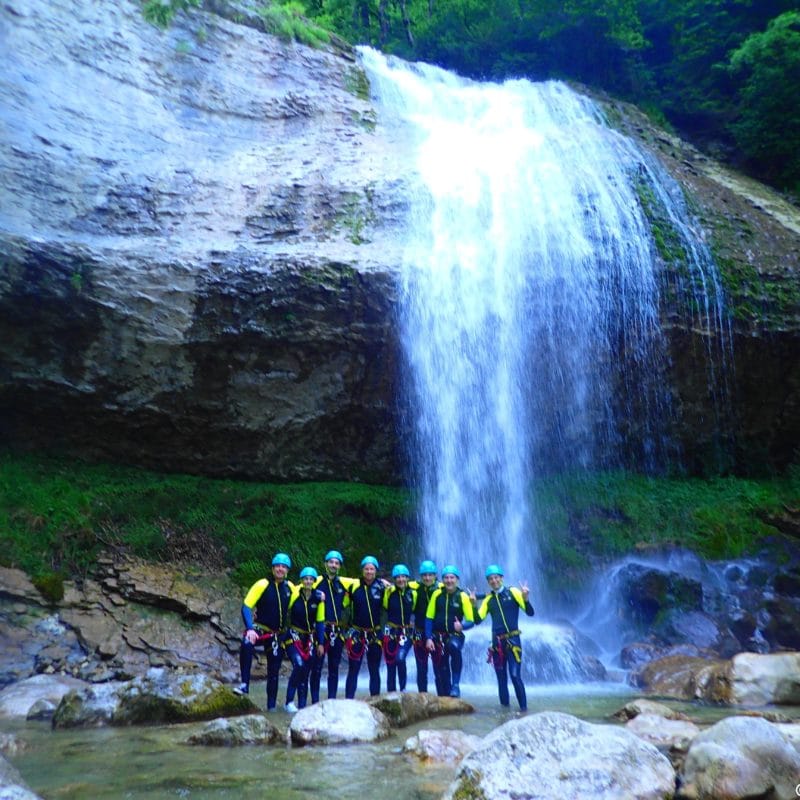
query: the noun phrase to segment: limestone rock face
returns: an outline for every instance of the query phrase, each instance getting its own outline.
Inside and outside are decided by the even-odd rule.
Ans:
[[[39,673],[63,673],[88,681],[128,680],[154,666],[201,671],[228,682],[238,677],[239,620],[240,604],[239,590],[225,576],[193,568],[190,574],[125,556],[100,556],[93,578],[86,578],[81,586],[66,581],[64,597],[55,607],[44,607],[40,596],[20,580],[16,570],[0,570],[0,633],[4,637],[0,654],[0,687]]]
[[[718,723],[695,737],[690,747],[680,776],[678,797],[688,800],[735,800],[758,797],[790,798],[794,793],[800,771],[800,754],[779,731],[778,727],[762,719],[747,717],[731,717]]]
[[[611,726],[590,724],[564,713],[544,712],[506,723],[491,733],[462,761],[455,780],[449,788],[445,798],[470,798],[558,800],[575,797],[634,800],[641,798],[664,800],[673,796],[675,775],[669,761],[654,747],[625,730]]]
[[[56,16],[47,0],[13,0],[0,8],[0,25],[4,31],[2,99],[7,126],[0,149],[0,415],[3,437],[35,445],[60,444],[77,452],[187,471],[269,477],[393,479],[398,473],[395,433],[395,227],[398,217],[400,169],[388,162],[402,157],[375,125],[363,74],[347,51],[315,50],[269,36],[253,27],[255,15],[235,14],[224,1],[217,4],[228,16],[197,9],[180,15],[166,33],[146,24],[137,1],[86,3],[68,0]]]
[[[169,470],[278,479],[356,479],[394,483],[406,474],[403,442],[408,438],[396,321],[410,145],[379,120],[367,99],[367,82],[351,51],[341,46],[315,50],[266,35],[255,15],[222,0],[179,14],[167,32],[145,24],[138,0],[63,0],[56,15],[49,0],[9,0],[0,7],[3,131],[0,154],[0,434],[6,442]],[[800,262],[800,213],[737,183],[678,140],[650,131],[630,109],[627,132],[643,141],[692,196],[704,226],[726,236],[719,255],[734,268],[734,370],[730,370],[731,424],[740,436],[732,460],[748,466],[789,463],[800,441],[800,295],[795,284]],[[679,439],[690,468],[701,468],[717,447],[704,355],[713,336],[666,311]]]

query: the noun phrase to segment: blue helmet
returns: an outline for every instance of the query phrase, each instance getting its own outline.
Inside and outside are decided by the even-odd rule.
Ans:
[[[425,560],[420,563],[419,569],[419,573],[420,575],[428,573],[435,574],[438,572],[435,562],[431,560]]]
[[[299,575],[300,579],[307,577],[311,577],[315,579],[318,577],[318,573],[313,567],[307,566],[301,570]]]
[[[325,554],[324,561],[326,562],[333,558],[337,559],[343,565],[344,560],[341,553],[337,550],[331,550]]]
[[[403,564],[398,564],[393,567],[391,575],[393,579],[399,576],[403,576],[410,577],[410,573],[408,567]]]
[[[379,567],[379,563],[374,556],[365,556],[360,563],[362,568],[369,564],[373,565],[377,570]]]
[[[277,553],[272,560],[272,566],[281,565],[291,568],[292,565],[290,557],[284,553]]]
[[[457,567],[451,564],[449,564],[442,568],[442,577],[448,574],[452,574],[459,578],[460,578],[460,573]]]
[[[502,577],[504,573],[502,569],[499,565],[495,564],[490,564],[486,569],[485,576],[488,580],[488,578],[493,575],[498,575]]]

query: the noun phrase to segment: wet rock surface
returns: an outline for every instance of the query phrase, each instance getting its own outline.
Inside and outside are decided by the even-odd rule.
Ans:
[[[8,130],[0,150],[0,310],[0,362],[3,366],[0,406],[3,437],[34,446],[59,444],[77,453],[185,471],[281,478],[345,477],[389,480],[397,476],[394,304],[396,265],[393,232],[400,215],[401,154],[375,126],[374,111],[366,100],[366,81],[351,52],[286,43],[257,29],[257,16],[220,1],[216,12],[192,8],[164,32],[143,21],[140,4],[131,0],[91,5],[69,0],[57,16],[45,0],[4,3],[0,16],[5,35],[2,94]],[[67,70],[69,81],[53,80]]]
[[[693,739],[679,777],[679,789],[675,797],[687,800],[718,800],[723,797],[735,800],[758,797],[790,798],[794,793],[800,771],[800,754],[780,732],[780,728],[764,720],[742,717],[731,717],[716,724]]]
[[[429,730],[423,729],[405,741],[403,752],[426,763],[456,764],[480,744],[482,738],[456,730]]]
[[[17,770],[0,754],[0,796],[5,800],[39,800],[39,795],[35,794],[27,785]]]
[[[248,698],[234,694],[231,688],[203,674],[187,674],[162,668],[151,668],[143,675],[127,682],[112,681],[69,691],[61,700],[53,716],[53,728],[90,727],[108,725],[158,724],[194,721],[250,713],[257,709]]]
[[[4,634],[4,646],[0,651],[0,671],[3,686],[33,676],[60,673],[86,681],[128,680],[156,666],[202,672],[229,683],[238,676],[240,591],[223,576],[184,566],[151,564],[127,556],[101,557],[93,576],[79,585],[66,582],[64,598],[56,605],[48,605],[19,570],[0,569],[0,629]]]
[[[279,729],[266,719],[263,714],[253,714],[234,718],[220,718],[212,720],[200,731],[188,737],[187,744],[202,746],[222,746],[227,747],[247,745],[253,745],[286,744],[286,732]]]
[[[0,434],[23,446],[68,449],[73,454],[196,473],[287,479],[337,478],[395,482],[405,474],[402,441],[407,437],[397,331],[398,274],[409,171],[408,143],[379,122],[367,98],[367,84],[352,52],[341,46],[316,50],[263,34],[253,13],[220,1],[179,15],[166,33],[144,23],[138,2],[64,3],[56,16],[46,0],[9,0],[0,9],[4,38],[0,92],[8,125],[0,149],[0,359]],[[717,237],[719,258],[738,269],[733,317],[729,420],[737,441],[727,458],[740,465],[788,464],[800,440],[799,292],[800,215],[757,184],[746,185],[682,142],[650,126],[636,110],[613,102],[623,127],[655,154],[698,204],[700,225]],[[713,335],[666,309],[679,440],[691,470],[704,468],[719,450],[704,359]]]
[[[475,709],[473,705],[459,698],[443,697],[428,693],[408,692],[391,692],[369,698],[366,702],[383,713],[393,727],[404,727],[413,723],[439,716],[474,713]]]
[[[289,729],[292,743],[296,745],[312,745],[351,744],[379,741],[391,735],[389,720],[382,712],[370,705],[361,701],[348,699],[340,700],[324,700],[324,701],[301,709],[293,716]]]
[[[671,797],[674,791],[675,773],[669,761],[653,746],[621,728],[589,724],[569,715],[556,712],[543,712],[504,724],[486,737],[461,763],[455,780],[449,788],[446,798],[480,797],[525,799],[529,798],[561,800],[566,797],[625,798],[635,799]]]
[[[670,548],[644,562],[631,555],[607,572],[607,613],[614,615],[613,623],[623,644],[619,656],[620,665],[632,671],[635,682],[649,663],[673,657],[704,659],[728,659],[740,652],[767,653],[798,649],[798,626],[800,622],[800,600],[794,596],[794,573],[781,564],[783,557],[794,560],[800,557],[800,549],[790,540],[784,540],[754,557],[727,562],[710,562],[679,548]]]

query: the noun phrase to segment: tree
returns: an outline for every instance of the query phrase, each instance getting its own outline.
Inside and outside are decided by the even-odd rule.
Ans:
[[[751,34],[730,56],[730,72],[742,80],[738,95],[738,117],[731,127],[737,142],[747,159],[764,178],[800,194],[800,97],[797,92],[800,85],[800,12],[794,11],[782,14],[770,22],[765,32]]]

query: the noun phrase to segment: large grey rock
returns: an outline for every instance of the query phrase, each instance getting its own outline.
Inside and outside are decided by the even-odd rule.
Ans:
[[[742,705],[789,704],[800,705],[800,652],[766,654],[742,653],[735,656],[731,661],[730,677],[732,701]]]
[[[302,709],[293,716],[289,730],[292,743],[296,745],[358,743],[378,741],[390,735],[389,721],[379,710],[361,701],[344,699],[346,700],[326,700]]]
[[[656,748],[621,728],[588,723],[566,714],[555,712],[543,712],[504,724],[490,734],[463,760],[446,796],[450,800],[472,798],[491,798],[495,800],[563,800],[567,798],[589,797],[605,800],[664,800],[673,796],[675,775],[671,764]]]
[[[233,716],[255,711],[255,707],[248,698],[235,695],[230,688],[205,675],[176,673],[154,667],[144,675],[128,682],[112,682],[90,686],[80,691],[71,691],[62,698],[53,718],[53,727],[58,728],[85,727],[89,726],[169,723],[208,719],[226,715]]]
[[[778,727],[764,719],[749,717],[731,717],[717,723],[694,738],[679,776],[679,791],[677,796],[686,800],[744,800],[748,798],[773,798],[781,800],[795,796],[795,788],[800,780],[800,754],[780,732]]]
[[[474,713],[475,707],[460,698],[442,697],[429,693],[407,692],[390,692],[368,698],[366,702],[383,713],[393,727],[403,727],[412,723],[438,716],[457,714]]]
[[[69,676],[59,675],[36,675],[13,684],[0,691],[0,717],[13,718],[26,718],[33,707],[43,700],[58,704],[69,691],[88,687],[86,682]]]
[[[187,743],[192,745],[223,746],[261,745],[285,742],[286,735],[265,718],[264,714],[253,714],[230,719],[226,718],[213,719],[209,722],[198,732],[188,737]]]
[[[403,747],[403,753],[413,756],[426,763],[447,764],[456,764],[481,743],[480,737],[457,730],[433,730],[421,729],[413,736],[408,738]]]
[[[626,725],[626,729],[638,736],[663,750],[673,748],[681,750],[686,750],[693,739],[700,733],[700,728],[689,720],[670,719],[651,713],[643,713],[630,720]]]
[[[800,723],[776,723],[776,727],[785,738],[800,752]]]

